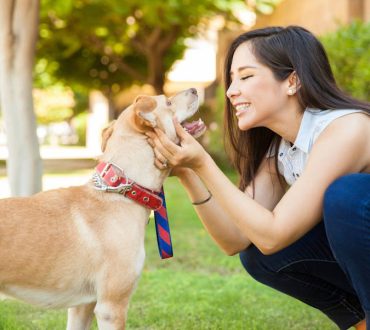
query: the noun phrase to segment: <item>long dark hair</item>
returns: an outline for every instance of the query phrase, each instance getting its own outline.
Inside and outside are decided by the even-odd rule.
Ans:
[[[297,91],[298,100],[302,109],[310,108],[321,109],[360,109],[370,113],[370,104],[353,98],[338,88],[333,75],[325,50],[317,38],[307,30],[298,26],[289,26],[285,27],[271,27],[249,31],[237,37],[230,46],[225,61],[225,70],[224,74],[225,90],[227,90],[231,83],[230,72],[234,52],[241,44],[248,41],[257,60],[271,69],[276,79],[280,81],[286,80],[293,71],[297,74],[301,86]],[[230,102],[226,96],[225,123],[225,141],[230,153],[233,162],[240,176],[239,187],[243,191],[251,182],[254,190],[254,180],[259,166],[270,148],[277,155],[279,144],[282,138],[270,129],[263,127],[253,128],[244,132],[238,128],[236,118]],[[275,157],[275,167],[277,172],[277,157]]]

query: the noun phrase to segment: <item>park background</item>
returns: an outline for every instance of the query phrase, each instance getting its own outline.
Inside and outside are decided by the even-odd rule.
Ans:
[[[224,90],[222,84],[222,63],[225,52],[231,40],[240,33],[258,27],[296,24],[308,28],[322,40],[328,52],[336,78],[342,88],[358,98],[370,100],[370,0],[257,0],[251,1],[197,0],[146,1],[90,0],[27,0],[19,1],[5,0],[0,15],[0,95],[1,101],[0,124],[0,196],[27,195],[41,190],[83,184],[88,181],[100,150],[100,131],[140,94],[174,93],[185,88],[196,87],[203,102],[197,115],[206,122],[209,129],[200,141],[235,183],[237,178],[226,155],[222,141]],[[335,329],[332,323],[317,311],[255,282],[243,271],[237,256],[229,257],[220,252],[202,227],[184,191],[175,178],[169,178],[165,185],[175,257],[164,261],[158,255],[153,221],[149,222],[146,239],[147,258],[143,274],[132,300],[128,318],[128,329]],[[6,299],[0,302],[0,329],[64,329],[66,321],[66,311],[46,311]],[[35,14],[31,26],[17,16],[17,2],[22,4],[24,13]],[[17,49],[26,35],[31,42],[35,34],[34,46]],[[23,85],[28,71],[33,79]],[[19,85],[29,87],[29,94]],[[4,16],[9,13],[12,24]]]

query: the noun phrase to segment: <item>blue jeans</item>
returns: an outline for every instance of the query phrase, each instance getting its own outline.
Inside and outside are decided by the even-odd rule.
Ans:
[[[366,318],[367,322],[367,328],[370,329],[370,174],[351,174],[340,178],[333,182],[326,191],[323,209],[324,219],[310,231],[297,241],[280,251],[271,255],[264,255],[253,245],[240,253],[240,258],[244,267],[250,275],[260,282],[298,299],[307,304],[320,310],[336,323],[340,329],[347,329]]]

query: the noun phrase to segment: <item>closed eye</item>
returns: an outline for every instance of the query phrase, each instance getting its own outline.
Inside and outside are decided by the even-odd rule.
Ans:
[[[239,79],[243,80],[247,80],[249,78],[253,77],[253,75],[249,75],[247,76],[243,76]]]

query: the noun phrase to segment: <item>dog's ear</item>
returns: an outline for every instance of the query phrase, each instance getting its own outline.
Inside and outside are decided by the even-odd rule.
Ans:
[[[141,119],[142,123],[143,124],[147,126],[153,127],[153,128],[157,126],[156,117],[153,113],[153,110],[157,107],[157,103],[152,97],[143,95],[139,95],[135,100],[134,105],[134,110],[137,117]]]
[[[113,132],[113,127],[116,120],[115,120],[111,122],[107,127],[103,129],[102,134],[102,139],[101,148],[102,152],[104,152],[108,141]]]

